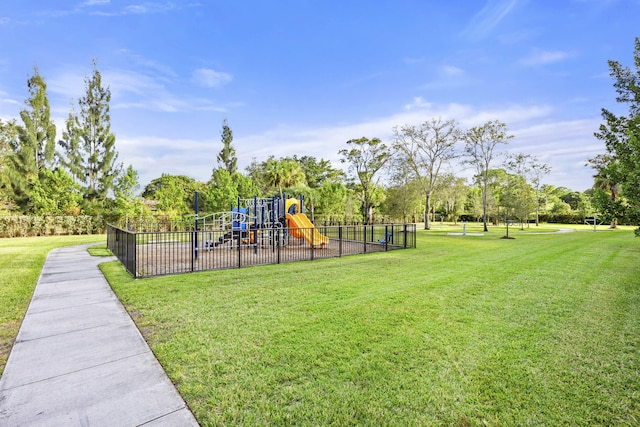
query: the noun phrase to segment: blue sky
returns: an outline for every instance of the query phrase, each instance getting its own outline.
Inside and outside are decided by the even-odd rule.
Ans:
[[[83,93],[85,76],[90,75],[94,57],[112,94],[111,121],[120,161],[138,170],[142,187],[162,173],[183,174],[207,182],[221,147],[220,130],[226,116],[232,129],[240,168],[269,156],[311,155],[328,159],[340,166],[338,152],[351,138],[378,137],[390,145],[394,125],[417,124],[434,117],[455,118],[464,129],[496,118],[504,122],[515,137],[503,150],[533,154],[553,168],[543,182],[582,191],[592,186],[592,170],[584,166],[587,159],[603,151],[603,145],[592,136],[599,126],[602,106],[619,112],[607,64],[609,58],[632,66],[634,37],[639,37],[640,0],[595,0],[323,1],[142,1],[130,0],[42,1],[3,0],[0,16],[0,119],[16,118],[27,96],[26,82],[36,64],[46,80],[53,117],[60,133],[71,107]],[[471,176],[472,172],[454,163],[449,169],[460,176]]]

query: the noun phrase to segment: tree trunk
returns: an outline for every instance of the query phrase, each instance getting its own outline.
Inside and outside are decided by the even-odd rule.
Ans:
[[[430,207],[431,195],[428,191],[426,194],[425,206],[424,223],[424,229],[426,230],[430,230],[430,222],[429,217]]]
[[[488,232],[487,219],[487,186],[485,182],[484,186],[483,197],[483,226],[484,232]]]
[[[611,194],[610,199],[614,204],[614,206],[617,199],[617,194],[615,190],[615,186],[612,186],[610,192]],[[611,222],[610,229],[616,229],[617,227],[617,218],[613,217]]]
[[[536,190],[536,203],[535,222],[537,228],[539,225],[539,194],[537,188]]]

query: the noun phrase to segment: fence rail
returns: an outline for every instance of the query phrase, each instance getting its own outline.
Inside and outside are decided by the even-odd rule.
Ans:
[[[244,230],[228,230],[148,231],[167,229],[160,225],[132,224],[122,227],[109,224],[107,228],[107,244],[112,253],[118,258],[129,273],[136,278],[210,270],[224,269],[337,257],[348,255],[412,248],[416,247],[416,224],[388,224],[341,226],[320,226],[314,229],[267,228]]]

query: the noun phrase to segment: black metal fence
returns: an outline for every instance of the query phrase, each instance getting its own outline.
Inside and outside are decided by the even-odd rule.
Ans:
[[[416,224],[390,224],[323,226],[311,229],[268,228],[227,231],[222,230],[158,231],[168,229],[160,224],[129,224],[125,227],[107,225],[107,244],[112,253],[119,259],[129,273],[136,278],[210,270],[234,268],[337,257],[348,255],[412,248],[416,247]]]

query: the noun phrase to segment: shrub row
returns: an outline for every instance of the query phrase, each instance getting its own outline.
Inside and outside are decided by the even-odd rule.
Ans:
[[[104,233],[106,225],[104,219],[100,216],[94,217],[86,215],[81,215],[77,216],[0,216],[0,237],[21,237],[38,236],[61,235],[78,235],[85,234]]]

